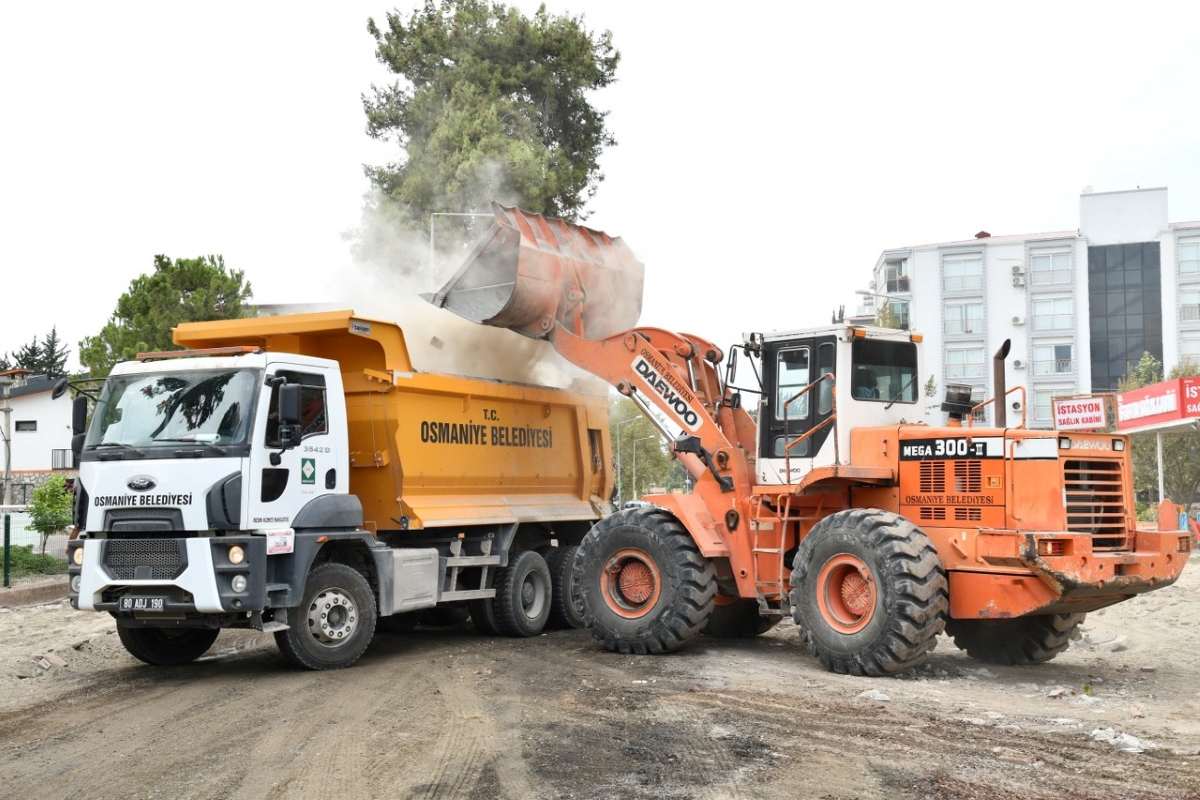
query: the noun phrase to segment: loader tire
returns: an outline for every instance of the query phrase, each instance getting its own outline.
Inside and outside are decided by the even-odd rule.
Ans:
[[[611,651],[627,654],[665,653],[682,647],[704,628],[712,612],[716,591],[715,568],[701,553],[684,526],[667,511],[649,506],[618,512],[599,521],[584,538],[576,557],[574,577],[581,601],[585,626]]]
[[[372,639],[376,628],[377,614],[374,594],[367,580],[355,569],[345,564],[330,562],[312,568],[307,578],[301,604],[289,612],[289,629],[275,633],[275,643],[286,659],[297,666],[313,670],[333,670],[351,666],[362,656]]]
[[[718,596],[711,615],[706,626],[702,631],[703,635],[718,638],[752,638],[766,633],[780,621],[780,617],[761,615],[757,599],[725,598]]]
[[[547,561],[552,580],[552,597],[550,617],[546,627],[558,629],[576,629],[584,627],[583,615],[574,581],[574,568],[579,546],[570,545],[553,549]]]
[[[551,575],[544,559],[536,551],[524,551],[513,555],[507,567],[498,570],[495,581],[496,594],[493,599],[494,619],[499,633],[514,637],[531,637],[541,633],[550,614],[552,587]]]
[[[998,665],[1029,665],[1047,662],[1066,650],[1087,615],[1083,613],[1026,616],[1002,620],[948,619],[945,630],[957,646],[975,660]]]
[[[176,666],[193,662],[208,651],[219,635],[219,629],[195,628],[167,628],[129,627],[118,625],[117,630],[121,643],[130,654],[145,663],[156,666]]]
[[[936,638],[943,630],[948,609],[948,578],[928,537],[908,519],[877,509],[855,509],[836,513],[818,523],[802,541],[794,561],[790,598],[793,617],[809,650],[831,672],[863,676],[883,676],[897,674],[921,664],[936,645]]]

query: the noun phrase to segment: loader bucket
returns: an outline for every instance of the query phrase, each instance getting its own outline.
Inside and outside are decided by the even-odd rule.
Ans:
[[[436,294],[425,296],[433,305],[445,308],[470,321],[513,330],[533,338],[548,338],[560,324],[576,335],[592,339],[602,339],[635,326],[641,313],[644,269],[621,239],[584,227],[493,203],[495,219],[455,274]]]

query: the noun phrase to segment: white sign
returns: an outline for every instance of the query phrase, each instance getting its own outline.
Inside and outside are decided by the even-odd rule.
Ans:
[[[1103,428],[1107,427],[1106,409],[1103,398],[1096,397],[1087,398],[1057,399],[1053,400],[1055,423],[1055,428],[1059,430],[1087,430]]]
[[[294,529],[272,530],[266,532],[267,542],[267,555],[286,554],[294,552]]]

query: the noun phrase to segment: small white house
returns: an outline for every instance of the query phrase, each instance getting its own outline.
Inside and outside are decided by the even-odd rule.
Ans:
[[[14,503],[24,504],[33,486],[40,483],[39,477],[53,471],[70,470],[73,466],[73,458],[70,450],[72,434],[71,428],[72,404],[70,393],[65,393],[57,399],[52,398],[52,390],[58,380],[42,376],[30,376],[24,385],[9,386],[7,399],[10,458],[13,489],[11,495]],[[0,419],[0,425],[4,425],[6,420]]]

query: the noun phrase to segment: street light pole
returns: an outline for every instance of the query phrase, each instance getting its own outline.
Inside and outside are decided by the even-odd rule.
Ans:
[[[633,460],[632,473],[631,492],[635,498],[641,497],[637,487],[636,454],[637,454],[636,443],[644,440],[657,438],[657,434],[653,434],[635,439],[630,443],[633,450]]]
[[[617,503],[618,509],[621,505],[623,500],[623,494],[621,480],[621,445],[620,430],[621,426],[640,418],[635,416],[618,422],[613,427],[617,441],[616,475],[617,487]]]

